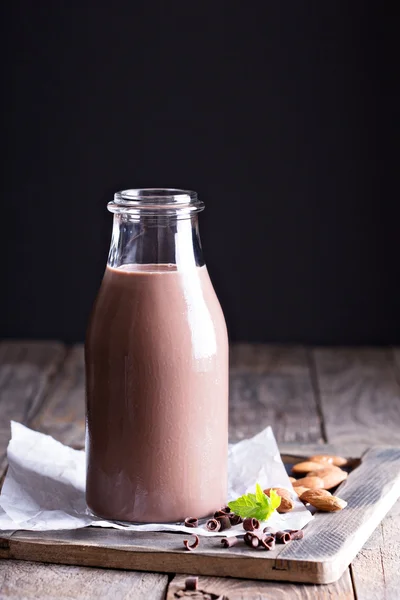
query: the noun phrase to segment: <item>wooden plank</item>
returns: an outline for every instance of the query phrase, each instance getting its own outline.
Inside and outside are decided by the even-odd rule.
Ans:
[[[336,583],[325,586],[312,585],[269,582],[199,576],[198,589],[221,600],[297,600],[326,600],[331,599],[350,600],[354,598],[350,576],[348,569]],[[169,585],[166,600],[177,600],[176,593],[185,589],[185,580],[189,575],[176,575]]]
[[[322,440],[321,425],[309,370],[307,351],[301,347],[236,344],[231,347],[230,360],[230,441],[236,441],[253,436],[268,425],[272,425],[277,442],[317,442]]]
[[[51,382],[61,364],[65,354],[65,349],[62,343],[54,342],[22,342],[2,341],[0,345],[0,466],[2,471],[5,465],[5,455],[10,436],[10,421],[15,420],[29,425],[39,409]]]
[[[368,446],[375,444],[391,444],[400,446],[400,390],[395,374],[393,355],[388,348],[345,349],[319,348],[313,352],[316,368],[321,405],[327,436],[327,442],[341,444],[357,441]]]
[[[0,561],[0,598],[5,599],[15,598],[22,600],[36,598],[48,599],[63,598],[82,600],[93,600],[93,598],[112,598],[128,600],[128,599],[149,598],[156,600],[164,600],[168,582],[168,576],[155,573],[143,573],[131,571],[114,571],[106,569],[56,565],[19,561]]]
[[[357,592],[358,597],[364,600],[398,600],[399,594],[400,536],[400,501],[398,501],[394,508],[375,531],[354,560],[351,567],[353,579]]]
[[[50,435],[62,443],[78,448],[84,447],[85,433],[85,388],[84,353],[82,344],[69,349],[65,360],[51,390],[36,417],[32,422],[32,427],[37,430]]]

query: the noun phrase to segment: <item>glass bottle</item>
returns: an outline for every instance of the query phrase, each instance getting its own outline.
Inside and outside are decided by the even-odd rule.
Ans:
[[[174,189],[136,189],[116,193],[108,208],[115,215],[107,268],[90,318],[85,347],[87,415],[86,441],[87,463],[86,503],[95,514],[108,519],[135,522],[169,522],[182,520],[188,516],[205,517],[226,503],[228,418],[228,342],[224,317],[204,263],[198,228],[198,213],[205,207],[194,192]]]

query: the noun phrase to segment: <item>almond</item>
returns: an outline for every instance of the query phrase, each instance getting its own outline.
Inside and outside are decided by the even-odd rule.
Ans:
[[[325,468],[310,472],[307,477],[311,477],[316,476],[323,480],[323,488],[328,490],[338,485],[346,479],[349,474],[338,467],[332,465]]]
[[[322,495],[316,496],[307,501],[318,510],[326,512],[332,512],[341,510],[347,506],[347,502],[337,497],[331,495],[327,496]]]
[[[270,491],[273,489],[281,498],[281,503],[277,510],[278,513],[285,513],[293,510],[294,506],[294,502],[289,491],[284,488],[268,488],[263,491],[268,496],[270,496]]]
[[[297,479],[293,477],[289,477],[289,481],[292,483],[294,483],[296,480]]]
[[[315,489],[311,490],[306,490],[300,495],[300,499],[302,502],[306,502],[312,504],[312,500],[317,497],[327,496],[331,496],[331,494],[329,491],[322,489]]]
[[[322,488],[324,487],[324,480],[317,476],[306,476],[308,477],[304,477],[297,480],[293,483],[293,487],[295,488],[299,486],[301,487],[305,487],[309,489],[313,489]]]
[[[322,469],[327,465],[323,465],[325,464],[319,462],[305,461],[306,462],[302,462],[295,464],[292,468],[292,472],[296,474],[306,474],[310,472],[311,471],[315,471],[321,469]]]
[[[301,497],[304,492],[309,491],[309,488],[304,487],[300,486],[296,486],[295,488],[294,486],[294,490],[301,500]],[[326,490],[321,490],[324,491]]]
[[[315,455],[310,457],[309,456],[309,461],[321,463],[328,463],[339,467],[347,465],[349,461],[345,458],[340,456],[334,455]]]

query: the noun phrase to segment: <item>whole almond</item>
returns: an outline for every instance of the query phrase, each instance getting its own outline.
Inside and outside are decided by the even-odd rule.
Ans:
[[[348,464],[348,459],[345,458],[337,455],[315,455],[310,457],[309,456],[309,461],[321,463],[328,463],[338,467],[344,466]]]
[[[295,488],[299,486],[301,487],[305,487],[309,489],[313,489],[322,488],[324,487],[324,481],[318,476],[312,475],[314,476],[309,476],[301,478],[297,480],[293,483],[293,487]]]
[[[268,488],[263,491],[269,497],[271,489],[273,489],[281,498],[281,502],[280,506],[276,509],[278,513],[285,513],[293,510],[294,506],[294,502],[289,491],[286,488]]]
[[[318,510],[326,512],[332,512],[341,510],[347,506],[347,502],[346,501],[332,495],[328,496],[318,495],[320,496],[316,496],[310,500],[308,502]]]
[[[292,472],[296,474],[306,474],[310,472],[311,471],[317,471],[315,470],[323,469],[326,465],[322,463],[318,462],[306,461],[305,462],[301,462],[296,464],[292,467]]]
[[[309,491],[309,488],[304,487],[300,486],[297,486],[293,488],[297,495],[298,495],[300,499],[301,501],[301,497],[304,492]],[[324,491],[326,490],[321,490]]]
[[[321,454],[323,455],[314,455],[308,458],[309,461],[321,463],[326,463],[333,464],[333,456],[331,455],[327,455]]]
[[[323,480],[323,488],[328,490],[338,485],[345,480],[348,476],[347,472],[344,471],[338,467],[332,465],[321,469],[310,472],[307,477],[311,477],[316,476]]]
[[[314,498],[326,496],[331,496],[330,492],[324,489],[316,489],[312,490],[305,490],[300,496],[300,500],[303,502],[311,503],[311,505]]]
[[[293,477],[289,477],[289,481],[292,483],[294,483],[296,480],[297,479]]]

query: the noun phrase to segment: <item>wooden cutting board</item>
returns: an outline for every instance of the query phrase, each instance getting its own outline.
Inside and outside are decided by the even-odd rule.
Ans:
[[[337,494],[348,502],[347,509],[337,513],[317,513],[304,530],[304,538],[269,552],[253,550],[241,544],[228,549],[221,548],[220,538],[201,538],[199,547],[193,553],[184,549],[183,540],[188,538],[188,534],[135,532],[91,527],[79,530],[39,532],[0,532],[0,558],[17,559],[44,562],[172,573],[185,573],[255,579],[313,583],[331,583],[338,579],[400,495],[400,448],[380,447],[370,449],[361,457],[361,461],[338,490]],[[297,463],[302,458],[284,455],[283,459],[286,465]]]

